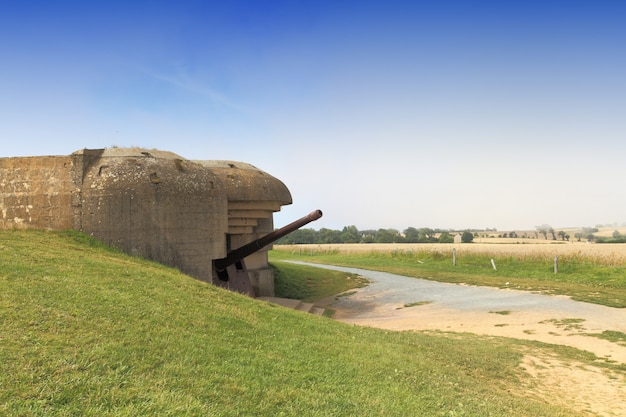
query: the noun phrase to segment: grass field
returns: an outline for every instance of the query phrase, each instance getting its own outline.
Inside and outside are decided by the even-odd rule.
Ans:
[[[128,416],[151,415],[200,416],[407,416],[560,416],[589,415],[570,403],[550,404],[532,388],[534,381],[520,366],[527,352],[593,366],[596,357],[573,349],[506,339],[462,334],[393,332],[350,326],[325,318],[286,309],[226,291],[184,275],[175,270],[113,251],[81,234],[26,231],[0,231],[0,416]],[[615,365],[613,372],[623,372]]]
[[[469,244],[351,244],[329,245],[297,245],[275,246],[272,256],[282,259],[293,259],[386,271],[403,275],[449,282],[457,282],[568,295],[577,300],[617,307],[626,307],[626,244],[555,243],[551,244],[500,244],[473,243]],[[555,273],[555,257],[557,257],[557,273]],[[456,252],[456,266],[452,261]]]
[[[426,252],[437,253],[451,258],[453,249],[457,250],[457,254],[500,256],[527,259],[539,258],[551,260],[556,256],[561,256],[583,258],[597,264],[615,266],[626,266],[626,244],[595,244],[579,242],[557,242],[541,240],[530,243],[506,243],[505,239],[494,240],[484,239],[484,242],[476,242],[469,244],[445,244],[433,243],[415,244],[403,243],[381,244],[321,244],[299,245],[275,245],[274,249],[281,251],[297,252],[303,254],[321,254],[333,252],[348,255],[368,253],[391,253],[398,252],[417,253]]]

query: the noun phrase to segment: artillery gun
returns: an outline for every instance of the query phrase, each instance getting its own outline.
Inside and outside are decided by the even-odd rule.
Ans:
[[[225,288],[249,295],[253,297],[255,296],[244,260],[248,256],[262,249],[273,242],[305,225],[322,217],[322,210],[315,210],[307,215],[287,225],[249,243],[229,252],[226,257],[213,260],[213,284]]]

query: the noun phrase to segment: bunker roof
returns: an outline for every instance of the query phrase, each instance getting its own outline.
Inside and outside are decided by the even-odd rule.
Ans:
[[[270,201],[285,205],[292,203],[292,198],[290,192],[283,182],[254,166],[243,162],[223,160],[205,160],[203,161],[194,161],[212,170],[220,179],[227,193],[228,201]]]

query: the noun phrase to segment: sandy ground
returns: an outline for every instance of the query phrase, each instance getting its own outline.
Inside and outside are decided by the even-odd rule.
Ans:
[[[601,358],[626,364],[626,346],[615,343],[589,335],[601,333],[605,330],[625,331],[613,328],[600,317],[593,318],[582,314],[573,315],[558,310],[520,311],[511,310],[485,311],[462,311],[433,304],[410,307],[396,306],[388,306],[369,311],[365,318],[336,304],[328,307],[336,309],[335,319],[348,323],[392,330],[436,330],[482,334],[540,341],[546,343],[566,345],[591,352]],[[358,297],[357,293],[350,297]]]
[[[436,330],[508,337],[569,346],[596,354],[598,360],[626,364],[626,344],[613,342],[593,336],[606,331],[626,332],[626,310],[578,302],[562,296],[548,296],[513,290],[440,283],[357,269],[326,266],[328,268],[356,273],[370,279],[371,284],[347,296],[330,299],[326,306],[336,310],[334,318],[342,322],[391,330]],[[594,415],[611,416],[626,416],[626,374],[613,372],[600,367],[562,361],[558,358],[543,356],[530,350],[520,366],[530,376],[520,388],[520,394],[531,396],[553,403],[560,403]]]
[[[593,353],[600,358],[626,363],[626,347],[587,334],[599,333],[607,327],[596,324],[589,326],[586,321],[570,323],[571,316],[558,311],[514,312],[506,315],[484,312],[463,312],[430,304],[411,307],[397,307],[381,311],[379,316],[369,313],[368,317],[359,318],[344,310],[338,309],[335,318],[346,323],[392,330],[439,330],[509,337],[570,346]],[[552,403],[557,403],[587,412],[591,415],[610,416],[626,416],[626,379],[624,373],[609,372],[601,367],[591,367],[579,363],[563,362],[556,358],[541,356],[534,352],[529,352],[522,362],[522,367],[530,376],[520,388],[520,395],[528,395]],[[359,297],[357,293],[350,297]]]

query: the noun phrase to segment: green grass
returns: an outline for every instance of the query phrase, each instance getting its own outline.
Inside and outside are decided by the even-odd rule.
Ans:
[[[602,339],[607,340],[611,342],[616,343],[622,346],[626,346],[626,333],[621,332],[617,331],[612,331],[608,330],[601,333],[591,334],[587,334]]]
[[[560,257],[559,274],[554,274],[553,261],[550,257],[502,257],[497,259],[497,272],[491,267],[490,256],[483,254],[467,254],[458,257],[455,267],[449,257],[437,252],[417,251],[370,252],[343,254],[337,251],[296,253],[292,251],[274,249],[271,255],[274,260],[299,260],[309,262],[383,271],[411,277],[424,278],[436,281],[490,286],[572,296],[575,300],[589,302],[614,307],[626,308],[626,267],[606,265],[581,256]]]
[[[318,268],[293,264],[285,262],[273,261],[270,265],[273,267],[275,276],[275,290],[276,296],[280,297],[298,299],[307,302],[317,301],[343,292],[351,289],[363,287],[367,284],[367,280],[357,275],[338,271],[326,270]]]
[[[556,326],[562,328],[567,331],[572,331],[585,329],[582,324],[585,320],[580,318],[566,318],[564,319],[553,319],[541,321],[540,323],[551,323]]]
[[[391,332],[348,325],[265,303],[194,280],[175,270],[113,251],[81,234],[32,231],[0,231],[0,415],[5,416],[361,416],[579,416],[575,411],[528,398],[518,384],[527,378],[517,365],[528,348],[591,363],[596,358],[576,350],[498,338],[444,333]]]

